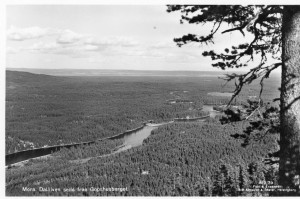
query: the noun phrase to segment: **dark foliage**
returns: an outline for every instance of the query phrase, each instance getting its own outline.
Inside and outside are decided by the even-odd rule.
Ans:
[[[264,137],[266,144],[254,143],[246,149],[242,147],[235,139],[230,137],[231,132],[240,132],[242,127],[241,123],[231,124],[229,128],[224,129],[222,125],[212,124],[186,123],[170,124],[153,131],[151,136],[145,140],[143,146],[131,149],[122,153],[100,158],[92,159],[86,163],[72,163],[64,158],[37,161],[33,164],[17,169],[11,169],[7,171],[7,175],[6,182],[8,195],[79,195],[83,194],[92,195],[142,195],[146,196],[181,195],[190,196],[195,195],[219,195],[218,188],[221,181],[225,189],[220,194],[228,195],[241,194],[236,192],[239,184],[246,186],[249,181],[253,181],[250,174],[245,174],[245,168],[252,162],[260,161],[270,152],[275,149],[276,144],[271,136]],[[45,187],[57,187],[64,188],[75,187],[88,188],[87,192],[78,191],[74,192],[49,192],[45,193],[41,192],[22,192],[21,189],[26,186],[38,189],[40,186]],[[127,187],[128,191],[124,192],[94,192],[88,189],[92,187]],[[243,170],[240,175],[249,175],[249,177],[240,176],[243,180],[238,180],[238,173],[232,173],[232,169],[238,171],[241,166]],[[218,171],[220,165],[228,165],[227,167],[223,167]],[[82,148],[82,153],[91,148]],[[221,172],[222,175],[216,175],[216,172]],[[146,175],[143,171],[147,171]],[[236,175],[233,179],[232,175]]]

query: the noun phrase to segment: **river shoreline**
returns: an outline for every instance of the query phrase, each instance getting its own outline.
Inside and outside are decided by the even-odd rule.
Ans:
[[[175,118],[172,120],[168,122],[158,123],[157,124],[150,122],[143,122],[143,125],[142,125],[138,127],[109,137],[98,139],[97,140],[78,143],[51,146],[47,147],[38,148],[27,150],[25,150],[10,154],[6,155],[5,158],[6,158],[5,165],[9,168],[15,165],[15,164],[24,162],[29,160],[46,156],[58,151],[62,148],[69,148],[78,146],[83,145],[87,145],[96,143],[98,141],[102,141],[110,139],[112,140],[121,138],[137,132],[148,126],[149,127],[156,127],[176,122],[186,121],[184,122],[205,120],[205,119],[213,116],[211,112],[215,110],[209,110],[213,107],[207,106],[204,108],[210,107],[208,110],[210,111],[210,115],[194,118]]]
[[[5,164],[7,166],[12,166],[17,163],[24,162],[24,161],[48,155],[61,149],[62,148],[69,148],[78,146],[82,145],[93,144],[97,142],[98,141],[104,141],[110,139],[117,139],[127,134],[133,133],[140,130],[146,126],[146,123],[142,124],[144,125],[138,127],[109,137],[98,139],[94,141],[89,141],[85,142],[68,144],[62,145],[57,145],[46,147],[38,148],[27,150],[25,150],[10,154],[6,155],[5,158],[6,159]]]

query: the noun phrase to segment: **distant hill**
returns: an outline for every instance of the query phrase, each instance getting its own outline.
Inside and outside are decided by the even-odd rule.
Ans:
[[[50,81],[61,79],[61,77],[59,77],[43,74],[36,74],[28,72],[14,71],[7,70],[6,73],[6,78],[7,82],[11,81],[16,83],[31,82]]]
[[[17,71],[28,72],[38,74],[43,74],[57,76],[182,76],[205,77],[214,77],[226,74],[232,72],[222,71],[168,71],[162,71],[140,70],[119,70],[97,69],[39,69],[19,68],[11,68],[8,70],[13,71]]]
[[[27,72],[13,71],[6,70],[6,90],[9,94],[10,91],[17,91],[14,89],[17,89],[19,93],[20,92],[20,88],[28,87],[28,89],[32,88],[32,86],[44,86],[48,84],[60,83],[66,80],[66,77],[61,77],[53,76],[42,74],[35,74]],[[25,93],[30,91],[22,89],[21,90],[25,92]]]

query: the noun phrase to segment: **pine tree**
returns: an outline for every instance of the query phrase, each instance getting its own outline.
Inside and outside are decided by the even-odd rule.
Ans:
[[[245,169],[245,168],[240,165],[239,165],[238,169],[239,173],[238,177],[239,189],[242,190],[247,188],[248,186],[249,181],[248,178],[247,173]],[[241,191],[240,194],[243,195],[243,191]]]
[[[187,22],[193,24],[208,24],[212,25],[211,31],[206,35],[199,35],[190,33],[174,39],[179,47],[191,43],[202,43],[206,44],[214,42],[215,35],[220,32],[224,34],[236,31],[240,32],[242,35],[249,34],[253,36],[249,42],[230,47],[224,49],[224,52],[204,51],[201,55],[210,57],[213,61],[212,66],[223,69],[245,67],[259,55],[259,64],[244,74],[235,74],[227,75],[226,81],[236,80],[236,87],[233,97],[229,103],[231,103],[239,94],[245,85],[253,82],[254,80],[259,79],[261,85],[260,96],[263,90],[263,83],[275,69],[281,67],[282,71],[280,93],[280,140],[279,183],[284,187],[296,188],[296,192],[282,193],[290,195],[300,195],[300,188],[295,182],[295,178],[300,177],[300,88],[299,84],[300,80],[300,53],[299,49],[300,43],[300,5],[253,5],[249,6],[233,5],[169,5],[167,11],[170,12],[179,11],[182,13],[180,23]],[[270,62],[268,57],[272,57],[275,63]]]

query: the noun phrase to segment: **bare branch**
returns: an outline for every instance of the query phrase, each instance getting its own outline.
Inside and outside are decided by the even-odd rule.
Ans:
[[[271,72],[277,68],[282,65],[282,62],[278,62],[280,63],[276,63],[269,66],[264,67],[262,66],[266,63],[260,63],[257,67],[253,68],[248,72],[240,75],[235,73],[231,74],[227,74],[225,78],[221,78],[228,82],[234,80],[238,81],[238,83],[235,82],[235,87],[234,93],[227,106],[230,106],[232,102],[241,91],[243,87],[245,84],[249,84],[253,81],[261,77],[260,84],[261,86],[259,98],[261,104],[261,97],[263,90],[263,81],[267,78],[268,78]]]
[[[237,30],[241,32],[243,35],[244,36],[245,36],[245,32],[244,34],[243,29],[248,25],[248,21],[247,23],[245,23],[241,26],[235,28],[224,30],[226,31],[220,32],[223,34],[229,32],[237,31]]]

